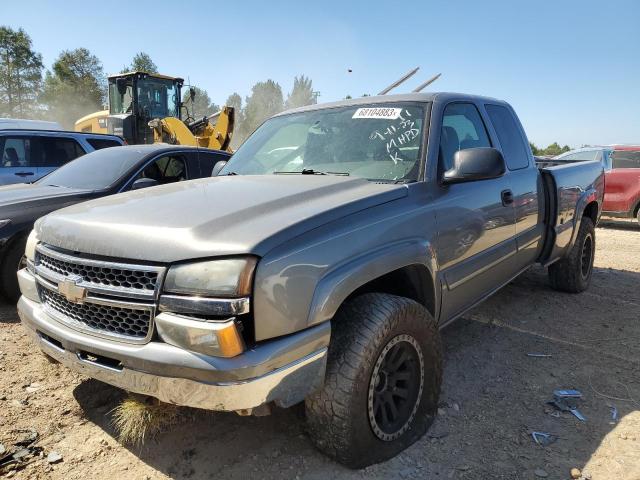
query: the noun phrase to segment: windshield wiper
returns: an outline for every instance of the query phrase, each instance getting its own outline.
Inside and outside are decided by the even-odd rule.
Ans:
[[[329,171],[325,172],[317,170],[304,168],[302,171],[276,171],[272,174],[290,174],[313,175],[330,175],[347,176],[351,175],[347,172],[333,172]]]

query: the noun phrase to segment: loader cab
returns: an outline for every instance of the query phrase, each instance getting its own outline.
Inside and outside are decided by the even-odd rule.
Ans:
[[[109,108],[109,115],[107,119],[107,128],[109,133],[121,136],[130,144],[152,144],[154,139],[152,130],[148,125],[149,121],[169,117],[175,117],[181,119],[181,89],[184,81],[180,78],[142,72],[132,72],[116,75],[108,77]]]

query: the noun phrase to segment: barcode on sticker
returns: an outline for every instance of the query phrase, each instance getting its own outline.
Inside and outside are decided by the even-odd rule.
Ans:
[[[391,119],[391,120],[399,118],[402,110],[401,108],[391,108],[379,107],[377,108],[358,108],[353,115],[352,118],[357,119]]]

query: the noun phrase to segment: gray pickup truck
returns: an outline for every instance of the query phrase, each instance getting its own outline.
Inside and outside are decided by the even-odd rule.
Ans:
[[[39,219],[26,245],[28,267],[18,272],[22,295],[18,307],[23,325],[44,352],[73,370],[113,385],[175,404],[244,414],[265,414],[273,406],[288,407],[305,400],[309,435],[320,450],[355,469],[390,458],[424,434],[435,417],[442,378],[442,354],[439,330],[536,263],[547,266],[552,287],[573,293],[586,289],[591,278],[595,246],[595,230],[603,199],[603,165],[591,162],[545,168],[536,167],[525,133],[512,108],[503,101],[470,95],[439,93],[371,97],[297,109],[269,118],[240,148],[215,178],[184,182],[112,196],[65,208]]]

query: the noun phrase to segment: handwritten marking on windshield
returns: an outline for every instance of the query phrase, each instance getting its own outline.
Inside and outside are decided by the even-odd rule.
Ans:
[[[419,136],[419,129],[417,128],[410,112],[405,109],[403,114],[399,114],[397,118],[401,121],[396,125],[390,125],[382,132],[376,130],[370,134],[370,140],[376,139],[386,141],[385,147],[388,155],[394,164],[404,161],[400,153],[400,147],[407,145]]]

